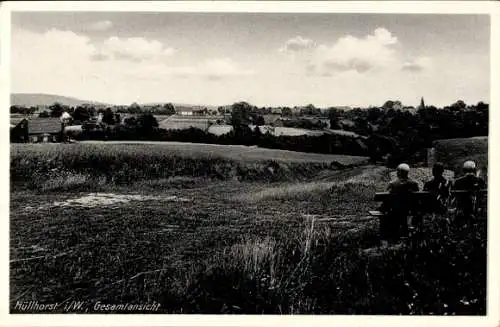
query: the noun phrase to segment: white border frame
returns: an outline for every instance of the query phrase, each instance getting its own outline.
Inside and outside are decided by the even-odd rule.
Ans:
[[[356,13],[489,14],[491,18],[491,42],[490,107],[489,166],[495,167],[499,161],[495,145],[500,142],[497,128],[500,118],[499,106],[500,102],[500,46],[500,2],[494,1],[299,1],[210,1],[140,2],[135,1],[117,2],[104,1],[100,2],[51,2],[47,1],[33,2],[19,2],[0,2],[0,102],[3,114],[7,117],[10,99],[10,12],[15,11],[122,11],[126,12],[143,11],[184,12],[253,12]],[[107,315],[45,314],[29,315],[9,315],[9,291],[2,292],[0,303],[0,326],[63,326],[74,325],[97,326],[235,326],[302,326],[306,325],[325,326],[340,323],[344,326],[362,326],[366,325],[381,326],[439,326],[443,325],[484,326],[500,326],[499,310],[500,306],[499,297],[500,293],[498,257],[500,258],[499,241],[494,232],[500,230],[499,207],[491,200],[496,198],[496,186],[500,177],[494,169],[489,169],[488,228],[488,306],[486,317],[413,317],[391,316],[317,316],[305,315],[296,316],[256,315],[119,315],[115,314]],[[0,175],[3,188],[0,203],[1,216],[0,259],[3,267],[0,271],[0,289],[9,290],[9,186],[9,130],[7,118],[0,121],[2,138]]]

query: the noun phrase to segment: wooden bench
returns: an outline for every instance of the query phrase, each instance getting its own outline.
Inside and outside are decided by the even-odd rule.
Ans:
[[[420,191],[411,193],[411,197],[413,198],[423,207],[430,203],[434,200],[435,194],[430,192],[424,191]],[[474,191],[454,190],[453,189],[450,193],[452,199],[455,199],[461,195],[473,194],[479,196],[480,200],[485,200],[487,196],[487,192],[486,188],[481,190]],[[384,202],[389,200],[395,195],[388,192],[376,192],[374,198],[374,202]],[[372,216],[379,217],[385,214],[378,210],[369,210],[369,214]],[[479,203],[475,208],[476,211],[481,207],[485,206],[483,203]]]
[[[418,202],[423,204],[428,201],[432,201],[433,197],[434,199],[434,194],[424,191],[418,191],[420,192],[415,192],[411,193],[411,197],[413,197]],[[390,198],[395,195],[388,192],[378,192],[376,193],[375,194],[374,201],[379,202],[384,202],[390,200]],[[369,214],[372,216],[379,217],[384,215],[384,213],[378,210],[369,210]]]
[[[488,194],[487,189],[480,189],[482,190],[471,191],[455,190],[451,192],[452,202],[451,200],[452,206],[456,209],[459,205],[460,197],[469,195],[473,196],[474,201],[472,210],[472,214],[476,217],[479,213],[481,217],[481,215],[486,212],[487,206],[487,196]]]
[[[423,226],[423,218],[426,213],[434,213],[436,208],[435,204],[436,198],[436,194],[431,192],[424,191],[420,191],[404,195],[385,192],[379,192],[375,194],[373,201],[385,203],[386,208],[390,208],[392,201],[408,201],[409,209],[407,213],[407,219],[411,218],[411,223],[407,220],[407,225],[408,237],[403,236],[403,239],[410,240],[412,245],[419,244],[419,236]],[[460,207],[459,201],[466,201],[459,199],[461,195],[466,196],[471,193],[475,196],[472,206],[472,213],[473,217],[478,217],[477,213],[479,208],[486,208],[484,200],[487,195],[487,190],[469,191],[462,191],[454,190],[450,192],[450,200],[445,204],[448,211],[453,212],[449,207],[450,202]],[[399,224],[393,225],[384,218],[390,218],[391,220],[396,216],[386,216],[387,213],[377,210],[369,210],[370,215],[378,218],[380,226],[380,233],[384,243],[388,241],[385,238],[391,239],[398,238],[399,230],[400,227],[393,227]],[[468,215],[459,216],[459,210],[455,210],[456,218],[462,219]]]

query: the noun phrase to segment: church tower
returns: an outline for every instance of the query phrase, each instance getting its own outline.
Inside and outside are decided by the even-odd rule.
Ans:
[[[421,97],[421,101],[419,107],[419,109],[425,109],[425,106],[424,99],[425,98]]]

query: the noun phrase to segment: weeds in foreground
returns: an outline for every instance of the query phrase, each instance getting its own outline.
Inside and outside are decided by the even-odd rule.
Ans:
[[[284,240],[265,239],[248,241],[237,245],[213,262],[209,269],[200,274],[186,293],[190,303],[186,307],[189,312],[213,313],[328,314],[389,314],[484,315],[486,308],[486,237],[483,223],[478,223],[471,227],[448,227],[439,222],[432,222],[426,229],[422,245],[417,248],[400,247],[388,248],[377,248],[376,230],[368,230],[356,235],[340,234],[326,226],[315,226],[313,219],[301,234]],[[361,245],[373,247],[365,252]]]

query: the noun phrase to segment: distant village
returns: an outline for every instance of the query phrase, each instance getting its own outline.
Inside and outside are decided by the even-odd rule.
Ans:
[[[11,142],[26,143],[72,142],[96,131],[108,131],[125,126],[135,125],[141,117],[148,116],[150,127],[169,131],[195,128],[211,134],[219,136],[229,133],[234,129],[231,119],[234,105],[211,107],[166,104],[140,105],[134,103],[129,106],[109,106],[98,104],[86,104],[75,106],[69,106],[57,103],[47,106],[33,106],[11,105],[10,130]],[[268,133],[275,136],[317,136],[327,133],[333,133],[353,137],[360,137],[355,131],[355,116],[345,113],[363,109],[343,106],[324,108],[317,108],[312,104],[299,107],[257,107],[241,102],[249,107],[250,119],[247,124],[252,130],[258,126],[263,134]],[[398,101],[387,101],[380,109],[385,111],[390,110],[415,114],[419,108],[404,106]],[[425,106],[422,98],[420,106]]]

